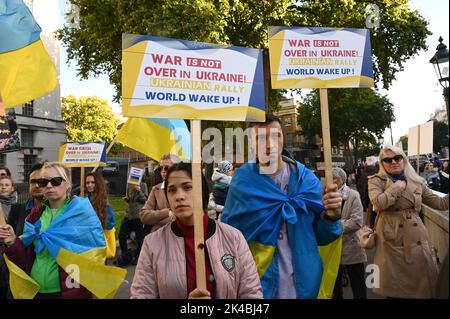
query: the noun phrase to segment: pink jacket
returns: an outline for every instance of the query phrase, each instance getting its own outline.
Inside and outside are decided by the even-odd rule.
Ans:
[[[146,236],[144,241],[139,258],[131,288],[131,299],[184,299],[188,298],[187,289],[186,262],[184,240],[175,221]],[[242,234],[236,229],[228,225],[209,219],[207,233],[206,245],[207,249],[205,256],[209,256],[215,282],[215,299],[228,299],[263,298],[262,290],[256,266],[247,244]]]

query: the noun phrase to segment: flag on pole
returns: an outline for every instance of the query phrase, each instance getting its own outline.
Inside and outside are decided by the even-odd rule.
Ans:
[[[36,22],[28,7],[24,4],[23,0],[0,0],[0,93],[2,96],[4,108],[10,108],[25,103],[42,96],[54,90],[57,85],[57,78],[56,69],[40,38],[41,28]]]
[[[115,140],[158,161],[162,155],[170,153],[178,156],[183,160],[191,160],[191,135],[184,120],[170,119],[156,119],[134,118],[129,118],[119,130]]]

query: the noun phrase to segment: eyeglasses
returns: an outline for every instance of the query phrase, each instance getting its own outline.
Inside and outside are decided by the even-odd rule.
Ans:
[[[9,175],[5,173],[1,173],[0,175],[1,177],[5,177]]]
[[[37,182],[38,186],[41,187],[46,187],[50,181],[50,184],[55,187],[61,185],[62,182],[65,181],[62,177],[53,177],[55,178],[47,179],[38,179]]]
[[[40,180],[36,179],[32,179],[28,182],[31,184],[38,184],[38,181]]]
[[[385,163],[391,164],[393,160],[394,161],[398,163],[403,160],[403,156],[399,155],[397,155],[393,157],[387,157],[381,160]]]
[[[161,171],[168,171],[170,167],[171,166],[161,166],[159,167]]]

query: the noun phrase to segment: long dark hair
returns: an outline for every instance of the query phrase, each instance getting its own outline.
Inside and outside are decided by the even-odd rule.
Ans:
[[[171,166],[168,171],[166,177],[166,184],[164,188],[164,192],[167,199],[167,184],[169,180],[170,175],[174,172],[179,171],[185,171],[190,178],[192,179],[192,167],[191,163],[187,163],[181,162]],[[203,200],[202,207],[204,212],[208,211],[207,210],[209,198],[209,190],[207,182],[205,177],[202,172],[201,177],[202,175],[202,202]]]
[[[107,187],[104,178],[100,174],[89,172],[86,176],[86,181],[88,176],[93,176],[95,183],[95,187],[93,193],[89,193],[89,197],[91,198],[91,203],[99,218],[103,228],[107,227],[106,226],[106,222],[107,200]]]

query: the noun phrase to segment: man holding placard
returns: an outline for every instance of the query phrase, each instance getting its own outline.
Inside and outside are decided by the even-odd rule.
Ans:
[[[251,123],[251,140],[256,151],[257,163],[247,163],[237,170],[230,186],[221,220],[239,229],[248,242],[257,266],[265,298],[291,299],[296,298],[317,298],[322,280],[322,263],[318,245],[327,245],[337,239],[342,232],[340,217],[342,197],[335,184],[328,185],[323,189],[315,174],[302,164],[282,155],[283,145],[283,137],[280,119],[272,115],[266,115],[266,121],[262,123]]]

